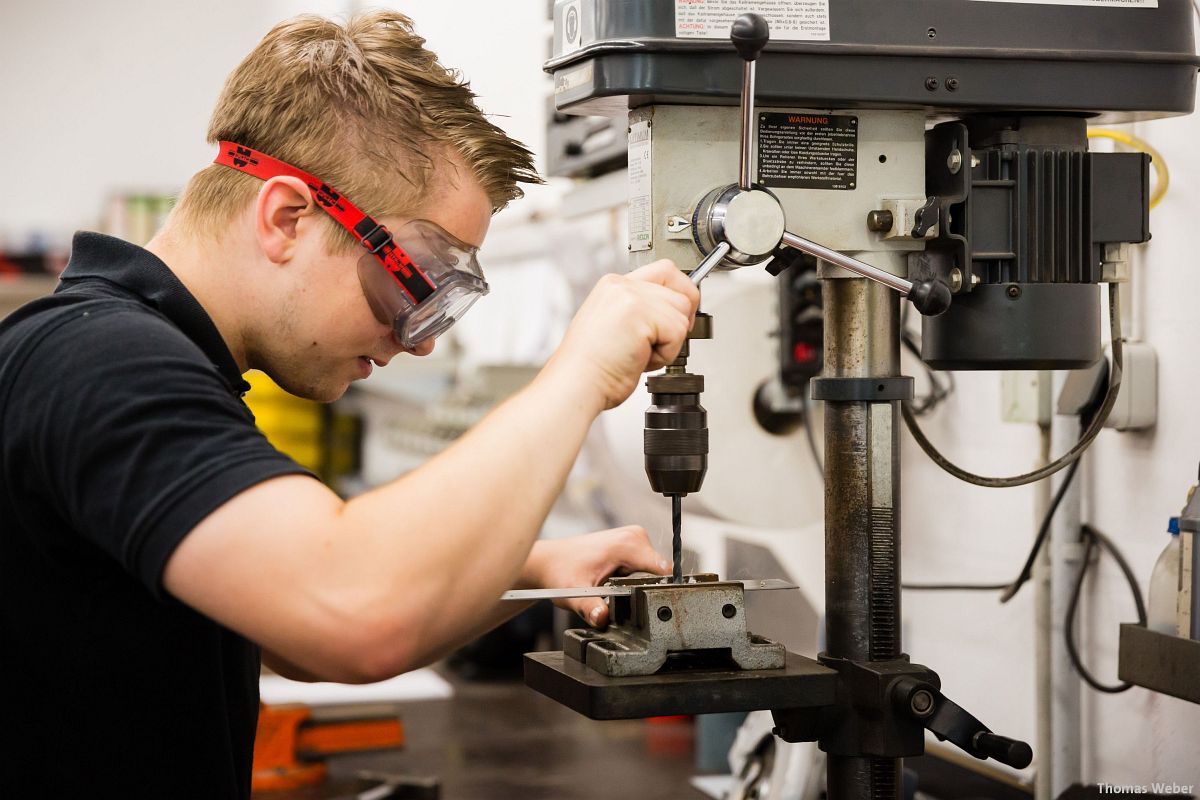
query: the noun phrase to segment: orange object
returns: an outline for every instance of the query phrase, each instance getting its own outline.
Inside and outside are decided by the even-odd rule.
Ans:
[[[404,745],[403,727],[399,719],[392,717],[316,722],[312,720],[310,708],[302,705],[267,706],[261,703],[253,759],[252,790],[259,791],[289,789],[320,784],[327,776],[327,767],[320,759],[329,755],[366,750],[398,748]]]

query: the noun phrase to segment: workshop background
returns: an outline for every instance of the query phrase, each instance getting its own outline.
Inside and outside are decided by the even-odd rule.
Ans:
[[[203,130],[225,76],[275,22],[297,13],[344,14],[367,6],[350,0],[176,3],[116,0],[100,3],[7,1],[0,15],[0,167],[8,198],[0,215],[0,312],[52,288],[76,229],[102,229],[144,243],[188,177],[213,158]],[[480,257],[493,289],[429,359],[398,359],[339,403],[332,415],[359,420],[342,426],[327,411],[308,408],[286,419],[312,418],[278,434],[319,450],[344,435],[353,456],[313,454],[346,493],[384,481],[420,464],[530,377],[556,344],[578,302],[601,273],[626,269],[625,178],[621,170],[591,180],[555,178],[497,216]],[[1200,206],[1200,115],[1118,126],[1153,145],[1171,170],[1170,189],[1151,215],[1152,242],[1134,247],[1133,280],[1125,289],[1127,339],[1149,343],[1157,357],[1157,419],[1149,430],[1102,432],[1080,469],[1083,519],[1113,539],[1147,592],[1154,563],[1167,543],[1167,521],[1182,508],[1200,456],[1200,276],[1194,227]],[[771,284],[760,276],[716,275],[705,285],[706,309],[715,316],[718,339],[692,347],[710,386],[713,445],[709,483],[686,523],[689,569],[717,567],[735,577],[786,577],[800,585],[803,600],[784,609],[796,650],[811,654],[817,647],[823,576],[821,485],[803,430],[775,438],[758,429],[749,410],[754,392],[775,364]],[[904,649],[920,662],[936,666],[946,692],[996,730],[1031,743],[1036,740],[1035,595],[1032,585],[1002,606],[995,592],[908,591],[904,595]],[[960,483],[934,465],[903,433],[905,581],[1003,583],[1019,571],[1038,525],[1045,488],[987,489]],[[463,71],[493,121],[535,150],[545,169],[553,87],[543,70],[551,29],[546,2],[412,0],[391,5],[409,15],[443,63]],[[1082,781],[1136,786],[1155,780],[1200,786],[1200,706],[1140,688],[1112,696],[1085,689],[1082,698]],[[670,505],[650,491],[641,472],[641,413],[649,399],[641,391],[598,424],[544,535],[559,536],[631,521],[646,526],[663,554],[670,552]],[[955,373],[953,389],[921,425],[952,460],[987,475],[1016,474],[1036,465],[1043,443],[1036,424],[1005,420],[1027,412],[1037,393],[1015,389],[1016,375]],[[1104,558],[1085,586],[1078,633],[1083,659],[1102,680],[1116,682],[1119,623],[1136,618],[1126,584],[1113,560]],[[905,368],[925,391],[924,370],[906,355]],[[1028,786],[1035,779],[1038,761],[1024,771],[1008,771]]]

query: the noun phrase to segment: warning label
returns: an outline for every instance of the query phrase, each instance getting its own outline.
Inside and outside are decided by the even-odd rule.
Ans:
[[[755,11],[768,21],[771,41],[828,41],[830,37],[829,0],[757,0],[751,4],[744,0],[675,0],[675,18],[676,38],[729,39],[731,25],[737,16],[747,11]]]
[[[1158,0],[976,0],[983,2],[994,2],[1017,3],[1045,5],[1062,5],[1119,8],[1158,8]]]
[[[858,122],[857,117],[812,114],[760,113],[759,117],[758,158],[757,182],[769,187],[839,190],[852,190],[856,188],[857,164]]]

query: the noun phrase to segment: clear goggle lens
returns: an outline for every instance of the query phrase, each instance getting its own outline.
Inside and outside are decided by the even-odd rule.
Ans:
[[[424,220],[415,220],[402,225],[393,235],[395,243],[403,249],[437,287],[433,293],[417,304],[375,255],[367,253],[358,261],[358,272],[363,289],[373,313],[381,323],[391,325],[399,345],[410,349],[445,332],[481,297],[489,292],[476,256],[476,249],[461,242],[435,224]]]

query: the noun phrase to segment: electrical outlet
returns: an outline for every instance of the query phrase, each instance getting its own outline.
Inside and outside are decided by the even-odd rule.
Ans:
[[[1120,431],[1141,430],[1153,427],[1156,423],[1157,411],[1157,356],[1152,346],[1145,342],[1125,342],[1123,346],[1123,360],[1122,381],[1115,404],[1104,426]],[[1111,364],[1111,347],[1106,347],[1105,354]]]

